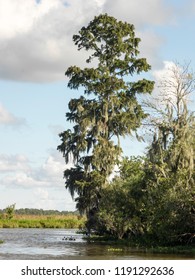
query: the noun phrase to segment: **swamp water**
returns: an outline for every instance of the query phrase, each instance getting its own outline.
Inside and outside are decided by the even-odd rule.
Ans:
[[[122,260],[167,259],[193,259],[195,257],[182,255],[158,254],[154,253],[140,252],[127,246],[121,246],[95,243],[85,241],[82,234],[77,234],[76,230],[70,229],[26,229],[16,228],[12,229],[2,228],[0,231],[0,240],[4,240],[4,243],[0,244],[0,259],[9,260],[75,260],[84,260],[88,259],[95,260],[111,260],[117,259]],[[71,236],[73,240],[68,240]]]

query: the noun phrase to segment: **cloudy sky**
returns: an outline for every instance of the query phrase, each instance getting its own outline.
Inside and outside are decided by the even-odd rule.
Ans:
[[[70,91],[67,87],[67,82],[64,72],[71,65],[84,66],[84,54],[78,52],[72,41],[72,36],[97,15],[105,12],[121,20],[125,20],[135,25],[136,35],[142,39],[140,49],[142,56],[147,58],[152,67],[151,78],[154,79],[156,73],[160,73],[171,61],[186,62],[191,61],[191,67],[195,70],[195,37],[194,33],[195,19],[195,2],[191,0],[38,0],[0,0],[0,134],[0,209],[16,202],[16,208],[36,208],[66,210],[74,210],[75,206],[69,194],[64,188],[63,171],[66,167],[62,156],[55,149],[60,144],[58,134],[70,126],[66,121],[65,116],[69,99],[78,96],[82,92]],[[138,145],[135,139],[130,138],[123,141],[123,147],[126,155],[135,155],[144,152],[144,145]]]

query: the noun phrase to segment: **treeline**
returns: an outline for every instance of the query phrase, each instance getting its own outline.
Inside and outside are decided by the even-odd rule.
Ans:
[[[16,209],[14,210],[14,214],[23,215],[35,215],[39,216],[43,215],[47,216],[54,215],[52,216],[58,215],[56,216],[65,215],[77,215],[80,213],[77,211],[65,211],[51,210],[47,210],[32,208],[19,208],[21,209]],[[0,214],[2,214],[6,213],[7,209],[6,211],[7,208],[3,209],[0,209]]]

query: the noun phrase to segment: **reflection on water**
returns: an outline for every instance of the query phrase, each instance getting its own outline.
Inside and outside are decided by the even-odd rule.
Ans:
[[[112,246],[116,249],[112,250],[111,245],[103,244],[90,243],[83,240],[81,234],[77,234],[75,230],[55,229],[0,229],[0,240],[4,240],[4,244],[0,244],[0,259],[11,259],[13,260],[18,259],[22,260],[29,259],[45,259],[43,260],[52,259],[108,259],[132,259],[136,260],[141,259],[192,259],[192,257],[180,255],[154,254],[142,253],[127,247]],[[70,235],[75,240],[69,240]]]

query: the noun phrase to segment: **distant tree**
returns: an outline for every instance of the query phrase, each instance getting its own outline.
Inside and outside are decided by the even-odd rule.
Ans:
[[[7,220],[8,219],[12,219],[14,216],[15,208],[15,204],[13,204],[8,206],[7,206],[5,210]]]
[[[83,88],[85,96],[76,99],[72,99],[69,103],[69,112],[66,114],[67,120],[74,123],[73,129],[66,130],[60,134],[61,142],[57,149],[64,154],[66,164],[72,159],[76,167],[65,170],[64,175],[66,181],[65,186],[70,192],[72,196],[76,195],[77,207],[80,212],[87,213],[88,219],[91,213],[97,212],[98,210],[102,190],[106,185],[115,165],[118,164],[122,151],[120,144],[120,138],[135,132],[146,115],[137,100],[137,94],[148,93],[152,93],[154,82],[144,79],[132,81],[132,75],[138,75],[151,69],[145,58],[140,58],[138,50],[140,39],[135,36],[134,26],[126,22],[118,21],[113,17],[103,14],[94,18],[87,27],[83,27],[78,34],[73,36],[74,43],[78,46],[78,50],[83,49],[90,52],[86,63],[94,62],[93,67],[82,69],[76,66],[72,66],[67,69],[66,74],[69,78],[68,87],[72,89]]]

